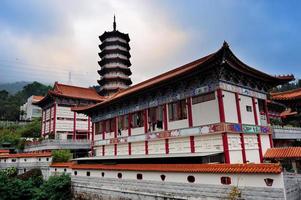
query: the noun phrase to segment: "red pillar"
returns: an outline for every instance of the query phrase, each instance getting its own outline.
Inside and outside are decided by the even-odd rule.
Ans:
[[[194,136],[190,136],[190,143],[191,153],[195,153],[195,143]]]
[[[131,155],[131,143],[128,143],[128,154]]]
[[[44,134],[43,132],[44,128],[43,130],[44,126],[43,127],[44,123],[44,110],[42,110],[41,117],[41,136],[42,138]]]
[[[240,133],[241,147],[242,151],[242,155],[243,163],[246,163],[246,153],[244,139],[244,134],[242,133]]]
[[[217,93],[218,103],[219,108],[220,122],[223,122],[221,123],[225,122],[225,114],[224,109],[223,96],[222,91],[221,89],[217,89]]]
[[[88,128],[87,139],[90,140],[90,127],[91,119],[92,118],[88,117]]]
[[[263,161],[262,145],[261,140],[261,135],[259,134],[257,134],[258,147],[259,153],[260,163],[264,162]]]
[[[272,134],[267,135],[269,136],[270,148],[273,148],[274,146],[273,142],[273,138]]]
[[[92,136],[91,140],[92,138],[91,145],[91,153],[93,157],[94,155],[94,136],[95,132],[94,134],[95,128],[94,129],[95,123],[92,122],[92,134],[91,138]]]
[[[106,121],[101,121],[103,122],[97,122],[101,124],[100,125],[102,126],[102,139],[105,140],[106,128]]]
[[[165,104],[163,106],[163,120],[164,130],[168,130],[168,119],[167,114],[168,110],[168,106],[169,105]]]
[[[105,156],[105,145],[102,145],[102,156]]]
[[[265,106],[265,110],[266,116],[267,124],[270,124],[270,119],[268,111],[267,100],[264,101]]]
[[[165,148],[166,154],[169,154],[169,139],[165,139]]]
[[[74,112],[73,126],[73,140],[77,139],[76,138],[76,112]]]
[[[51,133],[51,124],[52,118],[51,120],[52,116],[51,118],[52,112],[52,107],[50,107],[49,121],[49,136]]]
[[[53,119],[53,130],[55,136],[56,133],[56,115],[57,105],[55,101],[54,106]]]
[[[222,133],[222,137],[223,147],[224,153],[225,163],[229,164],[230,162],[230,156],[229,151],[228,138],[227,133]]]
[[[132,114],[130,114],[132,113],[128,114],[128,136],[131,136],[131,132],[132,126],[131,128],[132,120]]]
[[[44,113],[44,136],[45,138],[46,130],[46,121],[47,109],[46,109]]]
[[[193,123],[192,112],[192,99],[190,96],[188,99],[187,97],[187,102],[188,116],[188,121],[189,127],[193,127]]]
[[[148,155],[148,141],[145,141],[145,155]]]
[[[252,97],[253,110],[254,116],[255,125],[259,125],[258,124],[257,109],[256,108],[256,101],[254,97]]]
[[[144,122],[144,130],[146,134],[148,131],[148,116],[147,118],[148,112],[146,108],[143,112]]]
[[[242,124],[240,123],[242,123],[241,117],[240,102],[239,94],[237,93],[235,93],[236,105],[237,113],[238,123]]]

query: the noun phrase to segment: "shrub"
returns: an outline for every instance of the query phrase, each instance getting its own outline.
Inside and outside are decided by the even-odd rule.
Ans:
[[[52,151],[52,157],[53,155],[52,161],[55,162],[65,162],[69,161],[72,157],[72,152],[71,154],[70,150],[56,150]]]

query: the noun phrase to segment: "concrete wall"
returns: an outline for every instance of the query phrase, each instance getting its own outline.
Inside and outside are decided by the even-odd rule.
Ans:
[[[225,115],[225,121],[227,122],[234,123],[238,123],[238,119],[237,112],[236,102],[235,93],[224,91],[222,92],[223,96],[224,109]]]

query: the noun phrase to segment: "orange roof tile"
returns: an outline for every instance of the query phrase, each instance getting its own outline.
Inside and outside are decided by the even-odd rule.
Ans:
[[[65,168],[70,168],[73,164],[74,166],[74,162],[61,162],[57,163],[53,163],[49,166],[51,167],[55,167],[60,168],[60,167]]]
[[[45,97],[43,96],[39,96],[33,95],[33,100],[38,101],[39,101]]]
[[[93,100],[97,101],[101,101],[104,100],[104,97],[99,95],[95,89],[93,88],[87,88],[76,86],[71,85],[67,85],[56,82],[54,86],[54,89],[50,91],[53,94],[61,96],[76,98]]]
[[[114,165],[96,164],[75,164],[71,166],[72,169],[93,170],[109,170],[140,171],[153,171],[176,172],[180,172],[201,173],[272,173],[276,174],[281,173],[281,168],[279,164],[118,164]]]
[[[301,99],[301,88],[296,89],[282,92],[271,93],[271,99],[276,100],[290,100]]]
[[[9,150],[7,149],[0,149],[0,153],[9,153]]]
[[[20,153],[14,154],[0,155],[0,158],[21,158],[36,157],[50,157],[52,155],[51,152],[45,152],[41,153]]]
[[[267,150],[264,156],[265,159],[278,159],[295,158],[301,158],[301,147],[283,147],[281,148],[271,148]]]

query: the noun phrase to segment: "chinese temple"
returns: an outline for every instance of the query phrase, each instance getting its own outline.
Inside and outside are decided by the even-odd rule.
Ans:
[[[114,15],[113,31],[108,32],[104,32],[99,38],[102,43],[99,47],[101,51],[98,56],[102,59],[98,63],[101,68],[98,72],[101,77],[98,81],[100,88],[99,93],[103,96],[108,96],[113,94],[122,89],[124,89],[133,83],[129,77],[131,75],[131,71],[129,67],[131,66],[130,58],[131,56],[129,52],[130,48],[129,43],[130,39],[128,34],[120,33],[116,28],[116,23]]]

